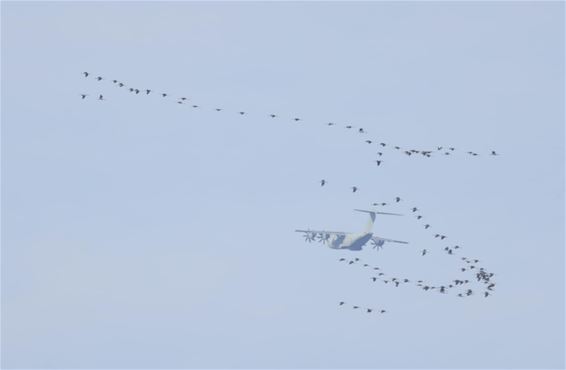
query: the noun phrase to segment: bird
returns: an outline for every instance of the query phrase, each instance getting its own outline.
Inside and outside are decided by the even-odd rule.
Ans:
[[[401,200],[401,198],[399,197],[397,197],[395,198],[396,202],[400,202]]]
[[[219,112],[223,109],[220,108],[216,108],[215,110]]]
[[[431,227],[429,226],[431,225],[427,224],[424,226],[426,230],[427,229]]]
[[[385,311],[387,310],[380,310],[380,314],[381,312],[382,314],[387,312]]]
[[[146,95],[149,95],[151,91],[150,89],[146,89],[145,92],[146,90]]]
[[[497,152],[493,150],[491,151],[491,155],[495,156],[499,154],[495,153]]]
[[[163,96],[161,97],[165,97],[169,94],[165,93],[160,94]]]
[[[134,91],[134,88],[129,88],[129,91],[132,92]]]
[[[99,81],[101,81],[103,78],[100,76],[98,76],[97,79]]]
[[[371,313],[372,311],[372,309],[371,308],[367,308],[367,313]]]
[[[383,147],[387,146],[385,145],[387,144],[382,142],[379,144]]]
[[[380,166],[382,162],[381,160],[377,160],[375,161],[378,167],[379,166]]]
[[[347,125],[346,127],[347,129],[351,129],[353,127],[351,125]]]
[[[417,215],[417,219],[419,220],[424,217],[421,215]]]
[[[495,285],[495,283],[490,283],[492,284],[488,285],[487,289],[490,290],[492,290]]]
[[[323,178],[320,183],[321,183],[321,186],[324,186],[326,182]]]
[[[326,124],[329,126],[332,126],[336,124],[332,122],[330,122]]]
[[[453,247],[455,248],[453,249],[459,249],[460,248],[459,245],[457,245]]]
[[[98,98],[98,100],[104,100],[103,96],[101,93]]]
[[[393,147],[398,150],[402,149],[398,146]]]
[[[339,303],[340,307],[341,306],[345,304],[345,303],[346,302],[342,301],[340,302]]]
[[[454,151],[456,149],[454,147],[450,147],[449,149],[450,151]]]
[[[135,89],[135,93],[138,94],[140,93],[140,90],[139,89]]]
[[[426,249],[423,249],[421,253],[422,256],[426,255],[427,251]]]
[[[373,282],[376,282],[377,278],[378,277],[372,277],[371,280],[372,278]]]
[[[246,113],[242,111],[239,112],[240,115],[244,115]]]
[[[357,309],[360,307],[358,306],[353,306],[353,309]]]
[[[403,283],[408,283],[409,281],[410,280],[405,278],[403,281],[405,282]]]
[[[345,261],[345,258],[340,258],[339,261]]]
[[[365,132],[363,128],[359,128],[358,132],[360,133],[364,133]]]
[[[440,236],[441,240],[445,239],[447,237],[444,235],[442,235]]]
[[[200,106],[196,105],[192,105],[193,108],[197,108]]]
[[[379,156],[382,156],[384,154],[381,152],[377,152],[378,157]]]
[[[121,87],[126,86],[124,84],[120,82],[118,85],[120,86],[118,87]]]
[[[399,286],[399,282],[397,281],[395,281],[396,288],[397,287]]]
[[[353,264],[355,262],[351,260],[350,262],[349,260],[349,264]]]
[[[182,97],[181,96],[180,100],[184,101],[188,99],[186,97]]]
[[[89,73],[87,72],[83,72],[83,74],[85,77],[85,78],[89,76]]]
[[[87,97],[87,94],[80,94],[83,100],[84,99]]]
[[[370,140],[365,140],[366,143],[370,144],[373,142]]]
[[[466,296],[467,295],[469,296],[473,294],[473,291],[470,289],[469,288],[466,292]]]
[[[270,114],[270,117],[273,118],[278,117],[274,114]]]
[[[355,186],[352,187],[352,192],[354,193],[359,189]]]
[[[294,121],[297,122],[301,120],[300,118],[294,118]]]
[[[413,207],[412,210],[412,212],[416,212],[418,209],[415,207]]]
[[[443,149],[443,147],[439,146],[441,147],[437,147],[438,152],[439,151]]]
[[[112,82],[115,84],[118,82],[115,78]]]
[[[489,296],[489,292],[485,291],[484,293],[484,297],[488,297]]]

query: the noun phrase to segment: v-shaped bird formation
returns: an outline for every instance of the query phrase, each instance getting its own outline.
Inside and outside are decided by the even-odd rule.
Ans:
[[[385,272],[381,266],[363,262],[358,258],[341,257],[338,261],[348,266],[362,267],[369,272],[368,281],[372,283],[378,283],[395,288],[412,286],[426,292],[432,292],[460,297],[481,296],[485,298],[493,294],[496,283],[492,280],[495,274],[480,266],[480,260],[464,255],[464,249],[458,244],[454,244],[449,237],[438,231],[426,220],[419,207],[412,206],[405,209],[423,229],[429,232],[434,244],[419,247],[416,251],[420,257],[428,259],[436,253],[443,253],[453,257],[458,264],[455,272],[459,275],[441,282],[434,282]],[[343,125],[333,121],[309,121],[295,115],[271,112],[262,114],[267,120],[274,120],[302,125],[307,124],[315,124],[334,129],[342,128],[360,138],[360,144],[376,146],[376,157],[373,161],[375,167],[381,167],[387,162],[383,160],[386,154],[396,153],[405,157],[430,159],[434,157],[441,158],[453,157],[458,154],[472,158],[480,156],[499,157],[497,150],[476,151],[443,145],[426,148],[411,148],[394,144],[380,138],[371,137],[366,128],[348,123]],[[222,107],[213,105],[202,105],[185,96],[174,96],[168,92],[154,88],[131,86],[117,79],[109,79],[103,76],[96,76],[86,71],[81,74],[86,78],[91,78],[100,83],[101,89],[114,88],[142,99],[158,99],[166,103],[218,114],[232,114],[246,118],[250,113],[244,110],[228,111]],[[368,307],[339,301],[338,306],[355,310],[369,314],[383,314],[387,312],[383,307]],[[385,207],[389,205],[400,205],[404,201],[400,196],[387,201],[372,202],[372,207]],[[80,100],[88,101],[92,95],[96,101],[105,101],[104,92],[80,93]],[[360,191],[359,187],[353,184],[349,189],[352,194]],[[328,179],[320,179],[320,187],[328,187]],[[305,238],[310,242],[315,238]],[[324,242],[324,237],[318,241]]]

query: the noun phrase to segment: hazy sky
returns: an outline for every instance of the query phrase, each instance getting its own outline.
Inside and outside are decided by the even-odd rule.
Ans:
[[[2,2],[2,368],[559,368],[564,366],[564,4],[559,2],[281,3],[156,3]],[[418,206],[429,223],[496,274],[497,290],[488,300],[476,295],[467,299],[372,283],[363,268],[337,263],[338,258],[356,256],[395,274],[438,282],[460,277],[456,260],[440,252],[440,245],[406,212],[410,206]],[[382,251],[341,252],[305,242],[295,228],[360,231],[368,217],[351,211],[401,195],[405,202],[384,210],[405,213],[406,217],[378,217],[374,232],[385,237],[410,241],[407,246],[386,245]],[[348,124],[366,129],[368,138],[417,149],[452,145],[460,151],[501,152],[501,156],[418,158],[386,154],[379,169],[375,164],[377,146],[364,144],[360,135],[343,127]],[[387,315],[370,315],[336,304],[341,300],[364,307],[385,307]],[[189,97],[200,109],[159,98],[157,92]],[[153,93],[133,95],[112,85],[112,78]],[[84,70],[106,78],[101,83],[81,75]],[[424,247],[432,252],[424,258],[419,255]]]

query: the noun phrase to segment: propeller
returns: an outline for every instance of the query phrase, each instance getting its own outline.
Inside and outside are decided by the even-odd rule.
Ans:
[[[373,247],[373,249],[379,249],[383,248],[384,240],[380,240],[377,242],[373,239],[371,239],[371,243]]]
[[[304,237],[305,241],[309,242],[309,243],[315,240],[315,238],[316,234],[312,232],[305,232]]]
[[[324,243],[322,244],[326,244],[330,238],[331,235],[328,233],[319,233],[318,236],[318,241]]]

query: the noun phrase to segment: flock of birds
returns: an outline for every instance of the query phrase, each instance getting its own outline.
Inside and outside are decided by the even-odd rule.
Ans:
[[[411,285],[428,292],[437,292],[441,294],[448,294],[453,292],[459,297],[468,297],[476,294],[478,289],[470,287],[472,283],[483,284],[483,290],[480,289],[480,294],[486,298],[493,293],[496,284],[492,279],[495,275],[479,265],[480,260],[460,255],[464,249],[458,245],[445,243],[449,245],[438,246],[440,251],[452,256],[460,256],[461,267],[459,269],[460,273],[467,273],[473,275],[461,277],[442,283],[435,283],[389,275],[384,272],[381,267],[364,263],[358,258],[347,259],[343,257],[338,260],[346,264],[361,266],[372,272],[370,280],[375,283],[379,282],[396,287]],[[369,138],[366,129],[348,124],[342,126],[346,129],[357,132],[367,145],[378,145],[377,157],[374,161],[378,167],[383,165],[385,151],[396,152],[408,157],[417,156],[428,158],[435,156],[447,157],[459,152],[464,153],[472,158],[482,155],[496,156],[500,155],[494,149],[482,154],[475,151],[469,151],[459,150],[452,146],[437,146],[432,149],[411,149]],[[132,87],[116,79],[109,80],[102,76],[95,76],[88,72],[82,72],[84,78],[94,78],[97,82],[110,81],[117,88],[134,95],[147,96],[156,96],[167,101],[180,105],[186,105],[194,109],[203,109],[202,105],[189,102],[192,100],[184,96],[174,97],[166,92],[157,92],[153,89]],[[432,226],[428,223],[422,221],[424,217],[418,207],[413,206],[408,209],[425,230],[431,229],[431,234],[439,243],[447,239],[446,235],[432,231]],[[364,308],[357,304],[350,307],[355,310],[364,311],[369,314],[374,313],[385,314],[386,310],[382,308],[377,309],[369,307]],[[372,206],[381,207],[402,202],[401,198],[397,196],[389,202],[374,202]],[[269,113],[266,117],[272,119],[281,119],[279,114]],[[290,122],[303,123],[302,117],[291,117]],[[423,257],[429,255],[430,249],[423,249],[418,252]],[[96,93],[96,100],[105,101],[106,99],[102,93]],[[338,126],[337,122],[324,122],[327,127]],[[87,99],[91,95],[86,93],[80,93],[81,100]],[[222,107],[212,107],[213,112],[224,112]],[[328,183],[326,179],[320,179],[320,186],[324,187]],[[358,192],[358,186],[351,186],[352,193]],[[241,116],[249,113],[245,111],[233,112]],[[342,307],[347,305],[345,301],[341,301],[337,304]]]
[[[374,160],[378,167],[384,164],[383,158],[386,151],[397,152],[406,156],[420,156],[424,158],[430,158],[434,156],[439,156],[446,157],[461,152],[470,157],[476,157],[482,155],[486,155],[495,156],[499,155],[495,150],[491,150],[485,153],[481,154],[475,151],[458,149],[453,146],[437,146],[431,149],[420,149],[408,148],[392,144],[376,139],[368,138],[366,129],[349,124],[342,124],[343,128],[357,132],[366,144],[372,145],[377,145],[377,159]],[[94,78],[97,82],[110,81],[116,87],[134,95],[147,96],[156,96],[167,101],[180,105],[185,105],[195,109],[206,109],[202,105],[194,103],[190,99],[185,96],[175,97],[167,92],[158,92],[154,89],[133,87],[129,86],[117,79],[108,79],[102,76],[95,76],[86,71],[82,73],[85,78]],[[295,116],[286,116],[290,122],[301,123],[305,122],[302,118]],[[265,115],[271,119],[280,119],[284,117],[274,113],[269,113]],[[107,100],[101,92],[95,95],[100,102]],[[339,126],[337,122],[324,122],[323,124],[328,127]],[[225,110],[220,107],[208,107],[215,112],[224,112]],[[250,112],[239,110],[231,113],[233,113],[243,116]],[[90,96],[90,94],[84,93],[79,94],[83,100]]]

